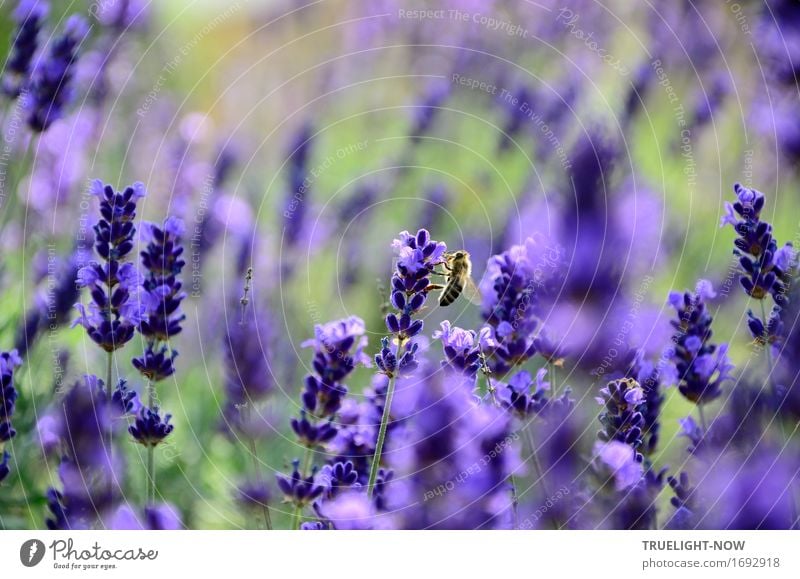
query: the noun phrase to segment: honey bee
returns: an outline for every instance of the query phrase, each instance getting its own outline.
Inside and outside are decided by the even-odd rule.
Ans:
[[[443,275],[446,277],[446,284],[442,289],[439,299],[439,305],[443,307],[449,306],[463,293],[466,298],[471,302],[475,304],[481,304],[481,298],[480,292],[471,278],[472,265],[470,259],[470,255],[467,251],[459,250],[458,251],[446,253],[443,265],[446,271]]]

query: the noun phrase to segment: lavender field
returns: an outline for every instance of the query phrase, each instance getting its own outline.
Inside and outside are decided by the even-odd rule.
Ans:
[[[391,529],[798,529],[800,525],[800,274],[796,249],[800,239],[800,4],[793,0],[631,2],[624,0],[179,0],[0,0],[0,252],[0,529],[222,529],[377,530]]]

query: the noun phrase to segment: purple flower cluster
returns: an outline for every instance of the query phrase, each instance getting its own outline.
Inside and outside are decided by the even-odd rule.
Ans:
[[[326,449],[338,434],[339,428],[335,420],[342,407],[347,388],[344,382],[358,365],[369,365],[370,359],[363,351],[367,341],[364,323],[360,318],[352,317],[315,326],[315,337],[302,343],[303,347],[311,347],[314,351],[312,362],[313,373],[308,374],[305,379],[301,400],[300,416],[291,419],[291,426],[299,442],[305,449],[305,459],[301,465],[300,460],[294,460],[292,474],[277,474],[278,485],[286,500],[294,505],[297,511],[296,524],[300,523],[302,509],[321,496],[325,488],[317,474],[317,465],[312,466],[313,453]]]
[[[392,246],[397,257],[396,268],[391,280],[391,304],[398,312],[386,315],[386,325],[390,333],[397,336],[400,341],[404,342],[418,335],[423,330],[423,321],[413,317],[425,306],[434,268],[442,262],[447,248],[444,243],[432,240],[428,231],[421,229],[415,235],[403,230],[397,239],[393,240]]]
[[[49,10],[47,3],[37,0],[21,0],[14,12],[14,17],[16,28],[10,53],[6,66],[2,86],[4,93],[11,98],[17,98],[20,94],[29,78],[32,62],[39,45],[39,35]]]
[[[85,328],[90,338],[107,352],[112,352],[122,347],[133,338],[135,329],[142,320],[142,312],[139,300],[140,276],[135,265],[126,260],[134,247],[136,202],[145,195],[144,185],[137,183],[121,192],[115,192],[111,186],[95,180],[92,185],[91,193],[99,199],[101,218],[94,227],[95,237],[94,248],[104,263],[93,262],[78,271],[77,286],[89,288],[92,300],[87,307],[80,303],[75,305],[81,315],[72,325],[79,324]]]
[[[777,305],[782,305],[785,298],[786,284],[794,264],[794,251],[790,243],[779,249],[773,236],[771,224],[761,219],[761,215],[765,202],[765,196],[760,192],[735,183],[734,190],[738,200],[732,204],[726,202],[726,213],[721,220],[721,225],[731,224],[739,237],[735,241],[734,254],[738,256],[742,272],[740,283],[748,295],[757,300],[762,300],[770,294]]]
[[[94,376],[88,376],[77,382],[65,395],[59,412],[55,415],[54,432],[64,453],[58,471],[62,490],[51,488],[48,493],[51,516],[47,523],[49,529],[83,529],[92,528],[97,520],[109,515],[119,497],[116,480],[119,465],[113,461],[107,444],[112,425],[112,417],[103,390],[103,383]]]
[[[514,443],[516,439],[510,428],[510,417],[501,410],[490,405],[480,404],[470,395],[469,379],[445,375],[439,371],[423,381],[412,391],[414,413],[404,424],[402,430],[391,441],[391,466],[397,474],[386,501],[398,520],[393,523],[403,529],[478,529],[507,528],[511,526],[512,497],[507,480],[518,463]]]
[[[596,399],[603,407],[603,412],[598,416],[603,428],[598,434],[598,438],[602,441],[607,442],[614,440],[630,446],[635,452],[635,460],[640,463],[644,457],[637,451],[643,442],[643,429],[644,425],[643,408],[645,400],[645,394],[639,383],[634,380],[625,378],[609,382],[600,392],[601,396]]]
[[[185,318],[180,309],[180,305],[186,295],[182,290],[182,284],[179,277],[185,262],[182,258],[183,248],[179,242],[184,230],[183,222],[179,218],[169,217],[162,228],[153,224],[144,224],[141,237],[149,244],[141,254],[142,266],[147,273],[142,284],[140,295],[143,311],[138,327],[146,342],[145,350],[142,356],[133,359],[133,365],[139,372],[153,382],[161,381],[174,373],[174,360],[178,353],[167,345],[170,339],[181,332],[181,323]]]
[[[734,367],[728,358],[728,344],[718,345],[711,343],[713,318],[708,311],[706,302],[716,296],[710,282],[700,279],[695,292],[670,292],[669,303],[676,311],[677,319],[670,322],[676,332],[673,337],[674,346],[671,351],[671,357],[674,373],[672,379],[683,396],[698,405],[704,405],[718,398],[722,392],[721,388],[724,383],[732,378],[730,374]]]
[[[15,408],[18,393],[14,385],[14,371],[22,362],[16,350],[0,353],[0,449],[8,441],[15,436],[16,432],[11,423]],[[10,456],[4,448],[0,457],[0,481],[6,478],[10,471],[9,462]]]
[[[533,417],[538,417],[549,423],[556,422],[565,419],[572,411],[576,402],[571,398],[571,388],[565,388],[562,394],[557,397],[547,395],[551,388],[551,384],[545,380],[547,373],[547,368],[540,368],[536,373],[535,378],[526,370],[521,370],[515,373],[507,382],[496,381],[493,386],[497,391],[497,397],[502,407],[524,423]]]
[[[502,374],[523,363],[535,354],[536,350],[534,333],[538,324],[536,313],[537,290],[543,287],[549,274],[544,272],[545,266],[537,263],[537,244],[530,238],[524,245],[518,245],[499,255],[494,256],[490,259],[484,284],[484,292],[483,317],[493,329],[496,343],[489,353],[492,371]]]
[[[143,406],[137,414],[135,418],[135,422],[129,428],[129,432],[136,441],[146,447],[154,447],[161,443],[172,431],[174,427],[170,423],[171,415],[167,414],[162,418],[159,413],[158,407],[150,408]]]
[[[492,337],[492,328],[483,326],[477,335],[472,331],[452,326],[448,320],[441,322],[441,330],[437,330],[432,334],[432,338],[441,340],[445,357],[442,363],[443,368],[450,370],[471,378],[475,377],[482,364],[483,352],[490,351],[496,344]]]
[[[28,124],[33,131],[42,132],[46,130],[63,115],[65,107],[72,98],[74,67],[78,54],[78,50],[88,33],[88,26],[80,16],[70,16],[65,25],[63,32],[52,41],[47,56],[40,60],[31,74]]]

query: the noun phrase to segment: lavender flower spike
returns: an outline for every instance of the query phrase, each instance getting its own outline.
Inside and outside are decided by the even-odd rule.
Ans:
[[[388,340],[383,343],[384,347],[375,362],[389,378],[375,449],[372,460],[368,482],[368,495],[373,497],[381,463],[383,447],[391,415],[391,406],[397,374],[392,370],[385,370],[397,361],[407,369],[416,368],[417,364],[415,357],[417,346],[410,341],[423,330],[423,320],[414,320],[413,316],[419,312],[425,304],[430,286],[430,278],[434,272],[435,266],[441,264],[447,248],[444,243],[432,240],[428,231],[420,228],[414,236],[407,231],[402,231],[397,239],[393,240],[392,245],[397,257],[396,268],[391,280],[392,291],[390,301],[397,312],[388,314],[385,319],[388,330],[395,337],[397,345],[394,354],[388,349]]]
[[[104,263],[93,262],[78,271],[77,286],[89,288],[92,301],[86,306],[80,303],[75,305],[81,315],[72,325],[83,325],[91,339],[107,352],[112,352],[124,346],[133,336],[135,327],[140,323],[142,313],[136,296],[139,290],[139,275],[134,265],[125,261],[132,250],[135,233],[134,221],[136,214],[136,201],[145,196],[144,186],[139,182],[119,193],[110,186],[98,181],[93,181],[91,193],[100,199],[101,218],[95,226],[95,250]]]
[[[496,346],[493,336],[493,329],[486,325],[477,333],[453,326],[446,320],[441,323],[441,329],[433,333],[432,338],[441,340],[446,360],[442,360],[442,366],[447,369],[453,370],[469,377],[475,377],[480,366],[482,353]]]
[[[48,54],[36,67],[31,78],[28,124],[33,131],[43,132],[62,116],[64,108],[72,98],[72,80],[78,48],[88,33],[88,26],[82,17],[73,14],[66,22],[63,33],[53,41]]]
[[[671,291],[668,302],[677,312],[677,320],[670,321],[677,333],[673,336],[674,348],[670,351],[674,370],[673,382],[677,384],[684,397],[698,405],[706,404],[721,396],[721,385],[732,378],[730,373],[734,368],[727,355],[728,349],[727,344],[716,345],[710,342],[712,335],[711,325],[713,318],[708,312],[705,301],[716,296],[709,281],[699,280],[695,293],[688,292],[680,293]]]
[[[180,333],[181,323],[185,318],[180,309],[180,304],[186,296],[179,277],[185,262],[182,258],[183,248],[179,242],[184,230],[183,222],[179,218],[171,217],[165,221],[163,228],[150,223],[143,225],[142,236],[149,244],[141,254],[142,264],[147,273],[142,285],[141,299],[145,310],[138,327],[140,332],[146,339],[146,347],[142,356],[133,359],[133,366],[152,382],[158,382],[174,373],[174,361],[178,352],[164,344],[172,337]]]
[[[39,34],[44,20],[46,19],[49,8],[46,2],[35,0],[20,0],[14,15],[16,23],[16,32],[13,37],[13,42],[4,77],[2,87],[3,92],[12,99],[18,97],[28,81],[32,62],[39,44]]]
[[[761,212],[765,204],[765,196],[759,191],[745,187],[738,183],[733,186],[738,199],[734,204],[726,203],[726,213],[721,220],[721,226],[728,224],[732,225],[738,236],[735,242],[734,254],[739,256],[739,262],[742,270],[740,280],[742,287],[750,297],[760,300],[771,294],[776,304],[781,305],[785,302],[786,287],[794,264],[794,251],[789,243],[780,250],[772,234],[772,224],[761,220]]]
[[[0,456],[0,482],[9,475],[10,469],[8,465],[10,455],[1,447],[17,434],[11,423],[11,419],[14,413],[17,396],[17,391],[14,386],[14,371],[22,362],[15,349],[9,352],[0,352],[0,448],[2,452]]]

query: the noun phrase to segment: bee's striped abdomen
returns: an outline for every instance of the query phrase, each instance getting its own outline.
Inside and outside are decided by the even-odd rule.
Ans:
[[[442,292],[439,301],[439,305],[443,307],[448,306],[456,300],[463,291],[463,287],[459,281],[454,278],[448,284]]]

